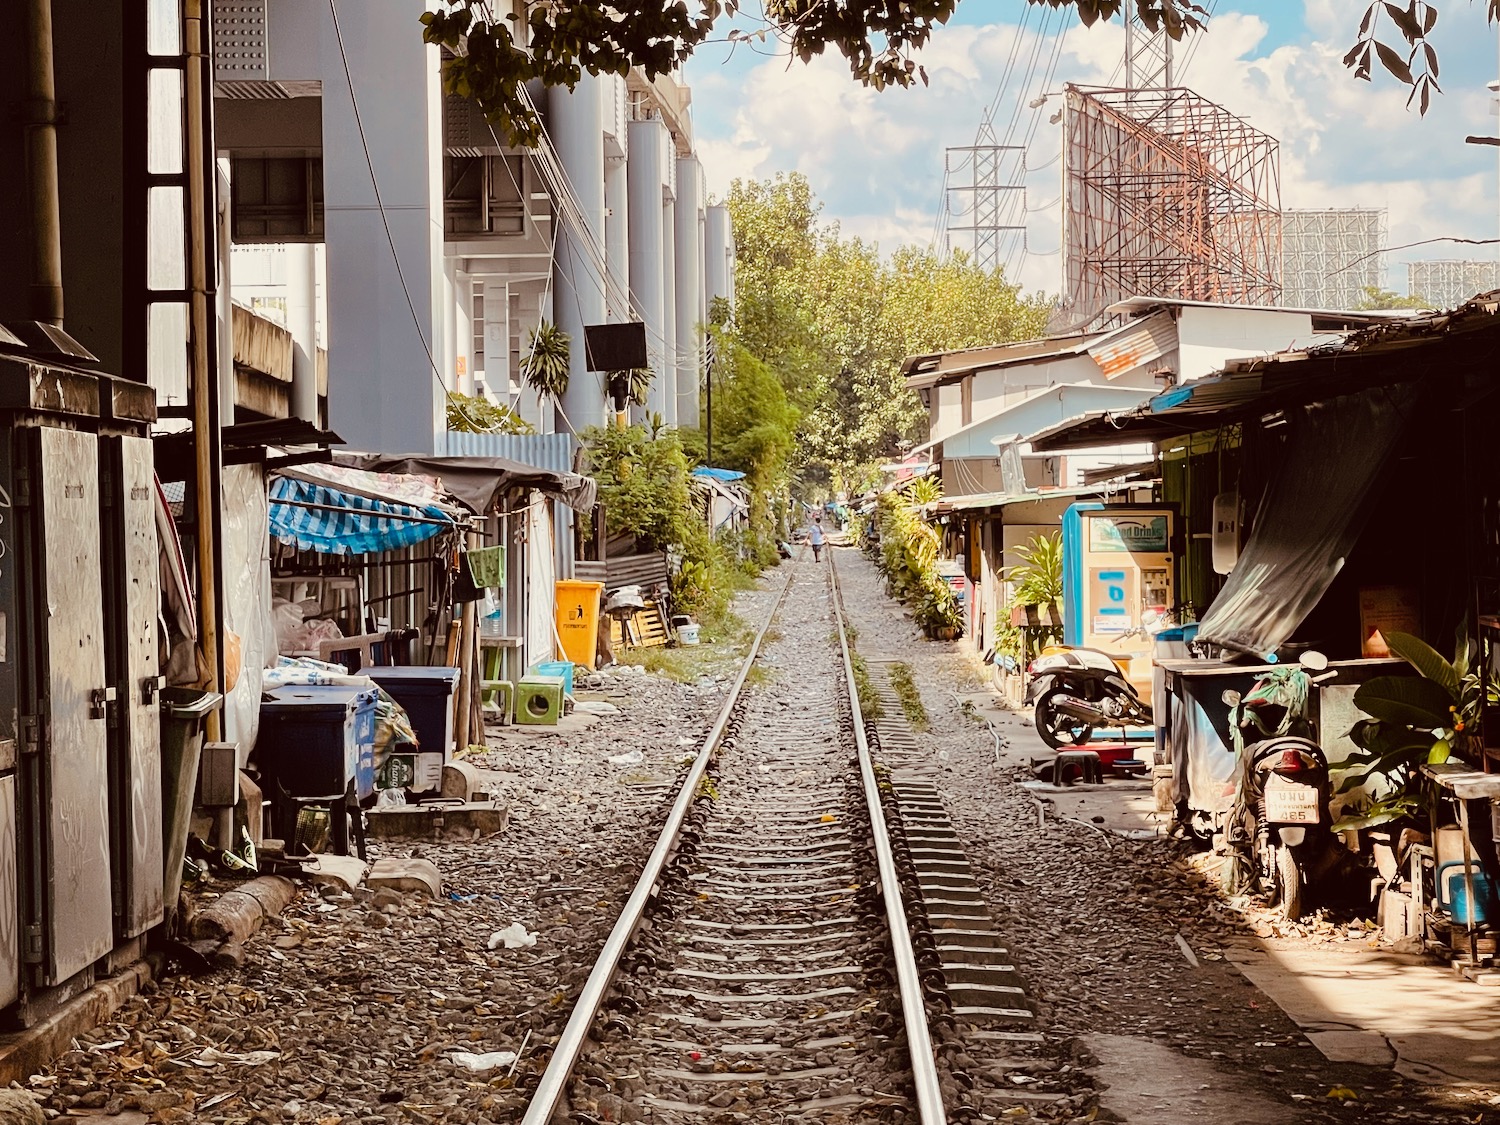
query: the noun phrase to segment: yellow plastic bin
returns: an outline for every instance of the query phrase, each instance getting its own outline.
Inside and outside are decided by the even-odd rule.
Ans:
[[[564,657],[573,663],[594,670],[596,663],[600,606],[603,584],[597,582],[566,580],[556,582],[556,623]]]

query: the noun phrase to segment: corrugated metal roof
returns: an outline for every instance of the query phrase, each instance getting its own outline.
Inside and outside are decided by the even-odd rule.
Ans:
[[[1026,435],[1075,415],[1101,409],[1124,409],[1146,400],[1152,392],[1107,384],[1085,383],[1060,383],[1043,387],[997,411],[928,445],[943,445],[943,458],[994,457],[993,446],[998,440]]]
[[[940,499],[933,507],[938,513],[1004,507],[1014,504],[1059,499],[1073,499],[1102,495],[1105,489],[1098,485],[1064,487],[1013,493],[999,492]]]
[[[448,431],[446,454],[450,456],[500,457],[536,468],[565,473],[574,472],[574,452],[577,447],[576,439],[569,433],[535,434],[482,434]]]
[[[1336,344],[1229,362],[1221,373],[1167,390],[1131,411],[1087,413],[1031,436],[1033,449],[1048,451],[1161,441],[1242,421],[1252,421],[1270,412],[1387,385],[1432,379],[1494,376],[1496,351],[1500,348],[1500,291],[1478,296],[1457,311],[1409,315],[1365,328]]]
[[[1093,341],[1099,337],[1099,333],[1079,333],[1062,336],[1042,338],[913,356],[904,359],[901,371],[908,387],[914,390],[952,382],[978,370],[1001,368],[1028,363],[1043,363],[1079,354]]]
[[[1175,349],[1178,345],[1175,319],[1167,311],[1163,310],[1128,324],[1097,341],[1087,349],[1106,378],[1113,378],[1160,358]]]

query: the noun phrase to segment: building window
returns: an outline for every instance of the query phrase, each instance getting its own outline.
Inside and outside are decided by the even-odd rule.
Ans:
[[[444,234],[452,236],[493,235],[515,236],[525,233],[524,178],[523,158],[519,155],[477,156],[451,156],[444,157]]]
[[[235,157],[231,172],[233,240],[237,243],[301,243],[322,241],[324,232],[322,159],[314,157]]]

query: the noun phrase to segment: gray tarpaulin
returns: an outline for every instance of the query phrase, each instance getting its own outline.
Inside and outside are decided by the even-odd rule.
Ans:
[[[501,457],[466,456],[452,457],[415,455],[387,455],[341,452],[333,453],[334,463],[382,473],[416,474],[439,479],[446,491],[478,515],[489,515],[503,509],[506,492],[534,488],[559,499],[576,511],[588,513],[596,505],[597,487],[593,478],[579,474],[538,468]]]
[[[1339,573],[1369,514],[1371,491],[1409,415],[1416,396],[1415,388],[1404,386],[1349,395],[1286,410],[1286,439],[1266,451],[1274,460],[1245,545],[1228,580],[1202,620],[1198,639],[1242,652],[1268,654],[1285,642],[1313,609]]]

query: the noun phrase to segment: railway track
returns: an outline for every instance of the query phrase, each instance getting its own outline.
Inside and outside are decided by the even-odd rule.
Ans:
[[[942,971],[949,958],[934,948],[919,873],[900,825],[886,824],[897,808],[889,779],[870,757],[864,724],[856,713],[849,647],[832,566],[798,561],[760,631],[714,728],[688,769],[659,838],[531,1097],[522,1125],[569,1121],[904,1123],[938,1125],[950,1119],[943,1100],[964,1102],[968,1077],[951,1066],[960,1049]]]

